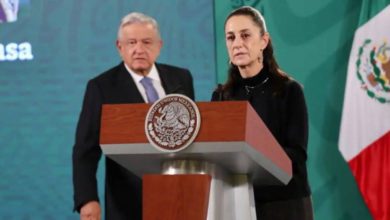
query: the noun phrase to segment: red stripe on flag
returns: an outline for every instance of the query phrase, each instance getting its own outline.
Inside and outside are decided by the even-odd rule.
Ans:
[[[357,184],[368,207],[375,220],[390,220],[390,131],[367,147],[354,158],[348,162],[349,165],[356,180]]]

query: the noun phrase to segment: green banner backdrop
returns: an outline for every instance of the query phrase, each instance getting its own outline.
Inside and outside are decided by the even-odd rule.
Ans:
[[[71,166],[71,155],[76,125],[87,80],[117,64],[120,60],[115,47],[117,30],[121,17],[132,11],[139,11],[154,16],[159,23],[164,44],[158,61],[189,68],[193,74],[197,100],[209,100],[212,89],[215,85],[215,77],[214,32],[212,20],[213,14],[212,2],[208,0],[188,1],[164,0],[133,1],[115,0],[19,0],[18,14],[16,22],[0,23],[0,161],[0,219],[15,220],[28,220],[79,219],[73,212],[73,196]],[[100,188],[104,187],[102,171],[99,175]]]

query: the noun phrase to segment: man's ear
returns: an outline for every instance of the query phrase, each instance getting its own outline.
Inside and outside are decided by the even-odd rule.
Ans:
[[[115,43],[116,44],[116,48],[119,50],[120,50],[122,46],[119,41],[118,38]]]
[[[160,50],[162,49],[163,45],[163,41],[161,40],[159,40],[159,44]]]

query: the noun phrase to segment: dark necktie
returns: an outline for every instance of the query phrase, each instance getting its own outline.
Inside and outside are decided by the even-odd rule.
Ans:
[[[147,98],[148,103],[153,103],[157,100],[159,99],[158,93],[157,92],[153,85],[152,80],[151,78],[145,76],[141,81],[140,81],[143,86],[144,87],[146,92]]]

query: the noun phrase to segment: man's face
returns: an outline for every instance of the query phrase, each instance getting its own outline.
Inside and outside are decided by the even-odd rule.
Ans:
[[[128,67],[137,74],[144,75],[148,74],[151,68],[155,62],[160,53],[162,46],[162,42],[159,36],[157,31],[151,24],[143,23],[134,23],[122,27],[117,40],[116,44],[119,52],[123,60]]]

